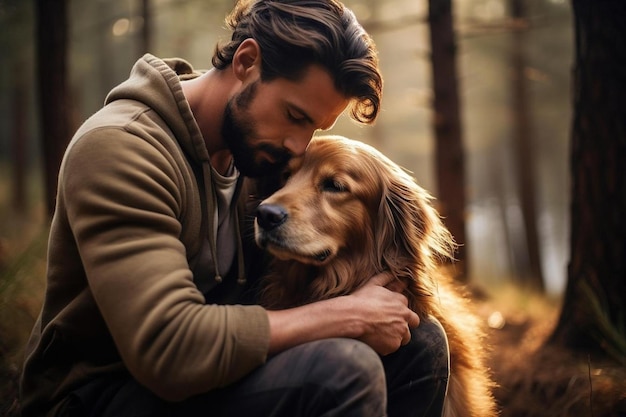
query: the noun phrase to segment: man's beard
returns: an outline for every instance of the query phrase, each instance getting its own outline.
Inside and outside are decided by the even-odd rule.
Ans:
[[[292,156],[290,152],[285,149],[266,144],[261,144],[257,146],[251,146],[248,141],[255,136],[254,126],[251,122],[244,120],[248,106],[256,94],[257,81],[247,87],[237,96],[229,100],[225,108],[221,132],[222,136],[232,155],[235,166],[244,176],[253,177],[260,177],[280,172],[284,170]],[[254,157],[261,151],[270,156],[275,161],[271,162],[265,159],[258,160]],[[235,114],[235,106],[239,111]]]

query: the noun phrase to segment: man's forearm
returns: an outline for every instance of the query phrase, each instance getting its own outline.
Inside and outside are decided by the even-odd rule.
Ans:
[[[357,338],[364,333],[362,321],[354,314],[350,313],[351,309],[349,305],[352,297],[345,296],[309,304],[291,309],[268,311],[270,326],[270,337],[269,354],[274,354],[297,345],[311,341],[334,337],[342,337]]]

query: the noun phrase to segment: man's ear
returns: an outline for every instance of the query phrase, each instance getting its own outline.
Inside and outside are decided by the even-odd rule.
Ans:
[[[261,65],[261,52],[258,43],[253,38],[248,38],[241,43],[235,52],[232,63],[233,72],[239,80],[243,81],[248,77],[256,72],[260,75]]]

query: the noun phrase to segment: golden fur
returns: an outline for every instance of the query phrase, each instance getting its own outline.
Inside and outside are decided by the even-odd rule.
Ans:
[[[304,157],[294,161],[290,167],[291,175],[284,186],[260,204],[279,211],[270,212],[280,224],[266,230],[255,223],[255,237],[258,244],[268,250],[275,258],[266,279],[264,302],[268,307],[285,308],[350,293],[380,271],[389,271],[397,279],[406,283],[410,307],[422,317],[435,316],[442,324],[448,336],[450,349],[450,378],[444,413],[445,417],[485,417],[497,415],[491,391],[493,384],[484,363],[484,349],[479,322],[469,308],[467,300],[453,282],[440,272],[440,260],[452,258],[456,245],[431,203],[432,197],[414,182],[413,177],[375,149],[360,142],[336,136],[313,139]]]

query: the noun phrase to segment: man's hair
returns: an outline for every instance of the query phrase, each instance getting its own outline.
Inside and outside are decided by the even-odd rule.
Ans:
[[[245,39],[252,38],[259,44],[262,58],[261,79],[266,82],[279,77],[297,81],[311,64],[317,64],[328,70],[334,80],[335,88],[348,99],[352,99],[351,116],[359,122],[370,124],[376,119],[380,108],[383,81],[379,70],[377,50],[372,39],[358,22],[354,14],[337,0],[240,0],[226,19],[226,23],[233,32],[231,41],[216,45],[212,63],[215,68],[224,69],[231,65],[234,53]]]

